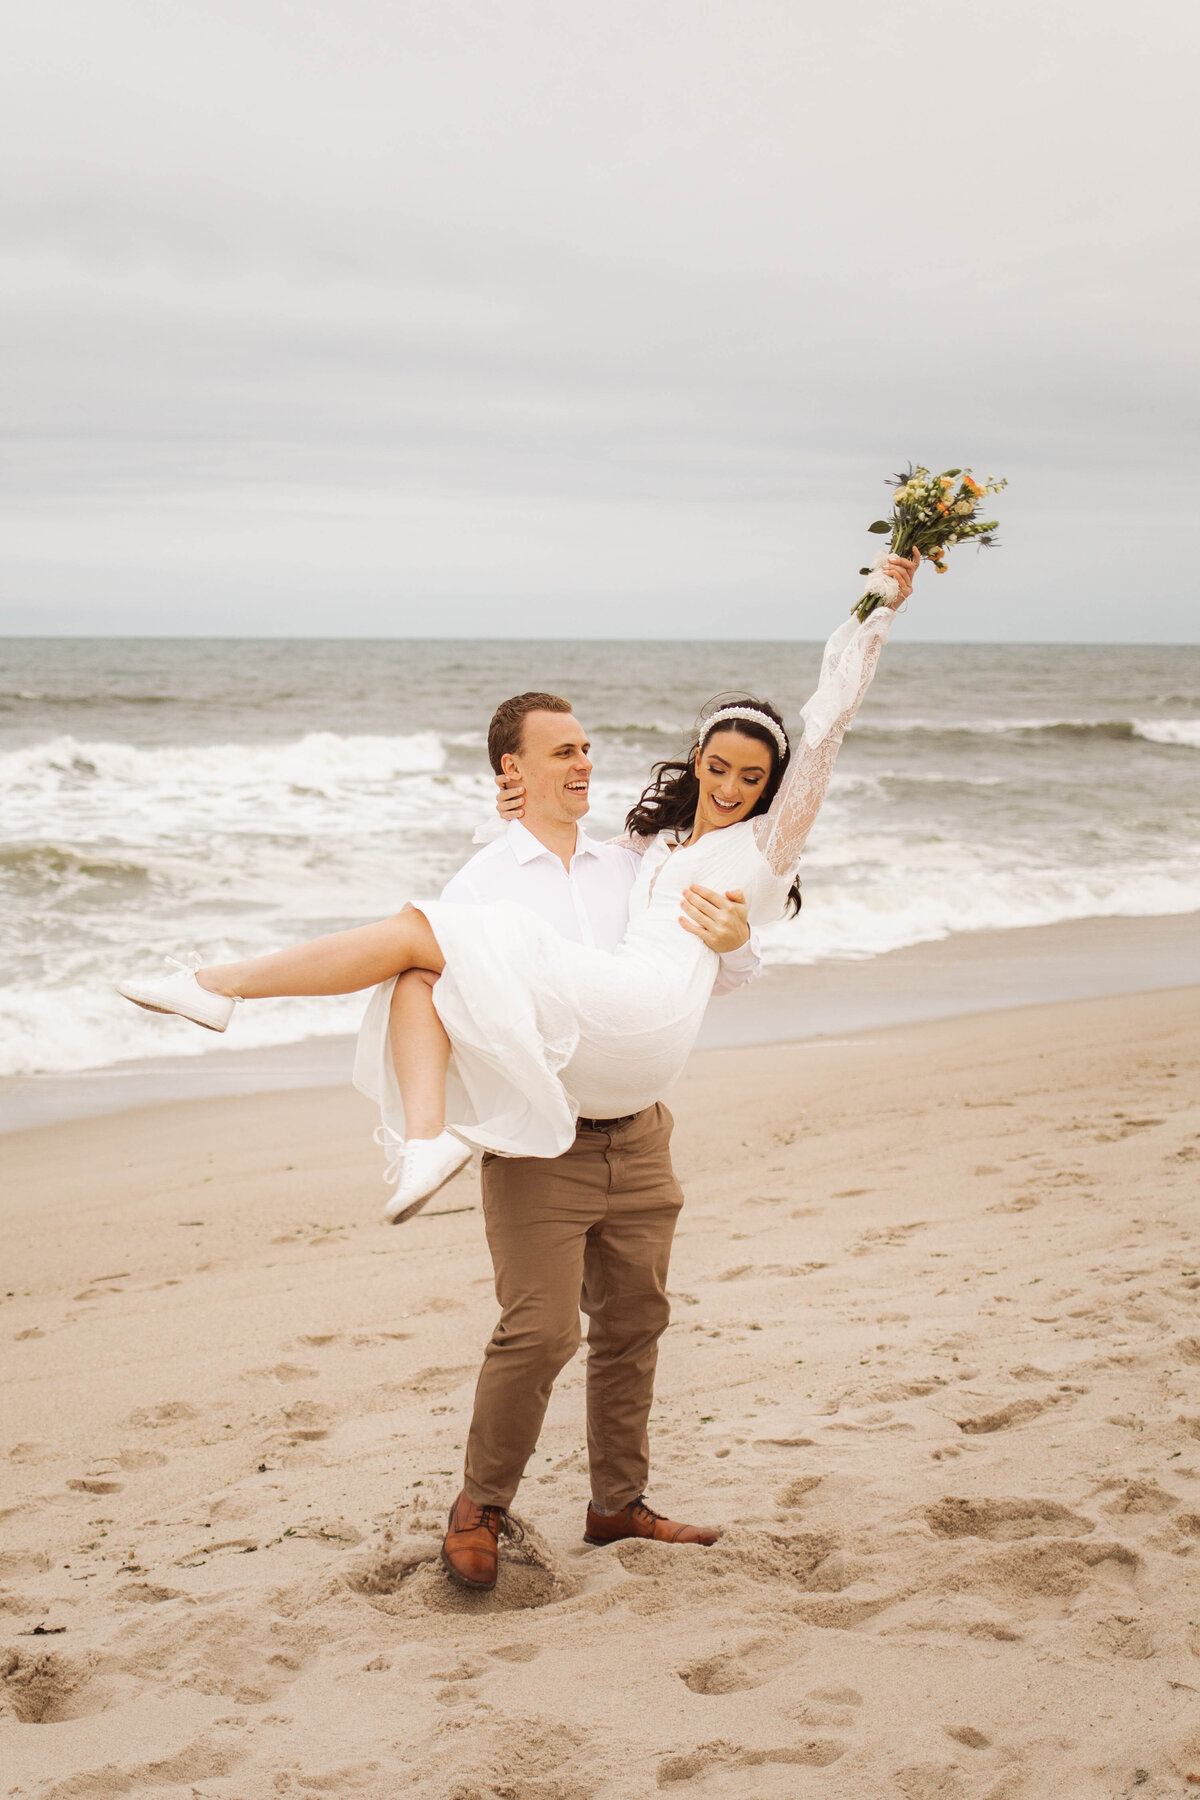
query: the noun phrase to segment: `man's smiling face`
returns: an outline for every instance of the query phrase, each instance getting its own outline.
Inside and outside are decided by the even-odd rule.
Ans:
[[[589,787],[592,764],[589,754],[590,746],[580,723],[570,714],[536,710],[525,715],[521,744],[517,754],[503,757],[503,774],[517,776],[525,787],[525,822],[532,825],[537,819],[558,823],[574,823],[586,814],[589,804]]]

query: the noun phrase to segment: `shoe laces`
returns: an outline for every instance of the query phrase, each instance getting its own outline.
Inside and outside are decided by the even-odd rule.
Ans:
[[[653,1521],[665,1521],[666,1515],[657,1512],[648,1505],[643,1497],[639,1496],[631,1505],[630,1512],[639,1514]]]
[[[506,1508],[499,1506],[485,1506],[480,1508],[481,1517],[480,1522],[496,1532],[497,1536],[503,1535],[517,1543],[524,1541],[525,1533],[523,1526],[509,1514]]]
[[[197,971],[202,965],[198,957],[194,955],[189,961],[185,961],[167,952],[163,960],[177,971],[195,976]],[[233,999],[235,1004],[242,1004],[242,996],[227,996]],[[214,998],[225,997],[214,994]]]
[[[383,1147],[388,1158],[383,1177],[386,1184],[398,1183],[402,1171],[407,1142],[389,1126],[382,1124],[374,1130],[373,1138],[376,1143]]]

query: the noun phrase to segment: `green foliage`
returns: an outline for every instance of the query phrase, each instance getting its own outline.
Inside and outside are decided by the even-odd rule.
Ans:
[[[953,468],[935,475],[923,465],[909,465],[891,480],[894,504],[890,520],[877,520],[866,528],[873,535],[890,535],[890,553],[907,558],[915,554],[932,562],[939,573],[947,571],[945,556],[950,546],[972,540],[981,545],[994,545],[998,521],[981,521],[976,517],[979,505],[989,495],[1007,486],[1005,478],[976,482],[969,468]],[[880,596],[868,591],[853,612],[863,621],[882,603]]]

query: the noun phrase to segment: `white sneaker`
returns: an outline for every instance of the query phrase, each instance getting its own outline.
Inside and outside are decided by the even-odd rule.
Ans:
[[[388,1126],[380,1125],[373,1136],[388,1152],[390,1160],[384,1176],[386,1183],[396,1182],[396,1191],[384,1208],[384,1219],[391,1223],[400,1223],[417,1213],[470,1159],[471,1149],[444,1129],[437,1138],[404,1140]]]
[[[200,985],[191,969],[174,957],[167,957],[166,961],[175,966],[177,973],[159,980],[134,980],[118,983],[116,991],[130,1001],[148,1010],[165,1014],[176,1014],[214,1031],[225,1032],[237,1002],[232,998],[211,992]]]

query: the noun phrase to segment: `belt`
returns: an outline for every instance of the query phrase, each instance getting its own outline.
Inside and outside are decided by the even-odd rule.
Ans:
[[[639,1115],[635,1113],[612,1119],[595,1119],[581,1117],[577,1119],[577,1128],[581,1130],[608,1132],[632,1122]]]

